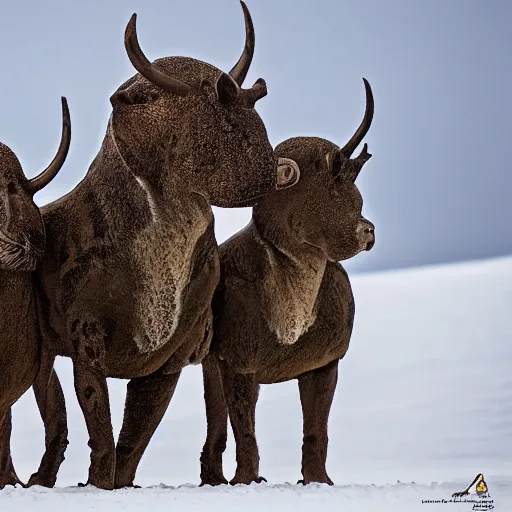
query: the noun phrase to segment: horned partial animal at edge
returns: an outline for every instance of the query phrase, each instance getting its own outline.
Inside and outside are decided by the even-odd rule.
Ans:
[[[0,486],[22,484],[15,471],[10,452],[11,420],[11,407],[33,383],[45,356],[41,351],[36,302],[36,291],[33,272],[43,257],[46,243],[44,226],[40,212],[33,200],[34,195],[51,182],[64,164],[70,146],[71,130],[69,111],[66,99],[62,97],[62,113],[63,121],[61,141],[56,155],[48,167],[35,178],[27,179],[15,154],[4,144],[0,144],[0,347]],[[52,380],[51,385],[62,396],[59,382]]]
[[[202,484],[216,485],[226,483],[221,459],[226,448],[228,416],[231,423],[236,443],[236,473],[230,484],[258,482],[264,480],[259,474],[259,455],[256,435],[255,412],[260,385],[297,379],[303,415],[302,483],[318,482],[332,484],[326,470],[328,418],[337,382],[338,363],[347,352],[352,331],[355,309],[349,277],[338,261],[348,259],[365,250],[372,250],[375,240],[374,225],[362,216],[362,198],[355,182],[362,167],[371,156],[365,144],[359,156],[350,158],[369,130],[373,118],[374,103],[370,84],[365,80],[366,108],[363,120],[350,141],[342,149],[327,140],[314,137],[299,137],[286,140],[275,148],[276,157],[292,158],[300,167],[300,182],[289,190],[277,191],[265,197],[254,207],[251,221],[246,227],[220,246],[221,281],[213,299],[214,326],[210,355],[202,361],[207,424],[207,435],[200,459]]]
[[[261,78],[249,89],[240,88],[252,59],[255,36],[248,8],[242,3],[246,27],[245,51],[229,75],[207,63],[184,57],[169,57],[150,62],[139,47],[134,14],[125,31],[125,46],[129,58],[138,73],[118,88],[111,97],[112,111],[101,148],[84,178],[71,193],[41,209],[49,243],[39,273],[43,341],[52,362],[56,355],[72,358],[75,390],[87,425],[91,458],[87,483],[105,489],[133,486],[137,466],[171,399],[183,366],[200,363],[208,352],[211,339],[211,300],[219,279],[219,260],[211,205],[226,207],[253,206],[271,192],[293,186],[299,177],[297,164],[289,159],[280,160],[274,155],[264,124],[254,108],[256,101],[266,95],[266,84]],[[123,423],[116,446],[113,436],[106,377],[129,379]],[[28,484],[53,485],[67,436],[47,434],[47,457]],[[45,394],[46,375],[41,373],[35,387],[39,400],[54,403]],[[63,407],[58,407],[53,416],[63,418]]]

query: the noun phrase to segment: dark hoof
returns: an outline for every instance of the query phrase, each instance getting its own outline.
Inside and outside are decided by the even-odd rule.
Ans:
[[[201,487],[205,485],[216,486],[223,485],[227,485],[228,483],[227,478],[226,480],[223,476],[222,478],[203,479],[200,484],[199,487]]]
[[[27,488],[35,485],[49,488],[53,488],[55,485],[55,481],[54,479],[46,478],[43,476],[39,475],[39,473],[36,473],[32,474],[26,486]]]
[[[266,481],[268,480],[261,476],[258,477],[250,479],[243,479],[235,477],[228,483],[231,485],[243,484],[244,485],[249,485],[253,483],[257,483],[268,482]]]
[[[127,484],[125,485],[116,485],[115,484],[114,489],[139,489],[143,487],[135,484]]]
[[[331,486],[335,485],[334,484],[332,480],[328,477],[327,478],[327,479],[323,481],[317,480],[319,481],[313,480],[307,482],[306,483],[304,479],[301,479],[297,481],[297,485],[303,484],[301,485],[307,485],[311,483],[318,483],[327,484]]]
[[[78,487],[82,488],[92,486],[90,487],[94,487],[98,489],[107,490],[114,490],[114,486],[113,484],[105,485],[101,483],[94,483],[90,481],[90,479],[89,478],[85,484],[81,482],[78,483]]]
[[[7,486],[12,486],[14,487],[18,485],[23,488],[26,488],[27,486],[17,479],[11,479],[0,483],[0,489],[2,489]]]

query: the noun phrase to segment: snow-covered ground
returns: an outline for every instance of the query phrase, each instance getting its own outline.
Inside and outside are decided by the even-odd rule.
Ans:
[[[479,472],[484,474],[496,511],[512,511],[512,257],[490,261],[358,276],[352,279],[356,302],[355,328],[349,352],[341,364],[339,382],[331,414],[328,471],[337,486],[299,486],[302,420],[296,382],[262,387],[257,413],[257,432],[261,455],[260,473],[268,479],[268,484],[199,489],[199,456],[206,431],[200,366],[185,369],[173,400],[140,465],[136,481],[145,488],[110,492],[72,487],[86,479],[89,454],[85,424],[74,394],[70,362],[60,358],[56,367],[66,392],[71,439],[55,490],[7,488],[0,492],[0,511],[117,511],[274,510],[405,511],[426,510],[471,511],[474,503],[422,504],[422,500],[449,500],[453,492],[462,491]],[[14,406],[13,458],[20,478],[27,479],[37,466],[43,449],[43,430],[31,391]],[[113,424],[117,433],[121,424],[126,381],[110,381]],[[225,472],[228,479],[235,472],[232,436],[225,457]]]

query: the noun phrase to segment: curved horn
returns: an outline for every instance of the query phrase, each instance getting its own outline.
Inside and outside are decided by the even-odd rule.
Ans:
[[[125,30],[125,46],[127,54],[132,64],[138,72],[155,85],[182,96],[186,95],[190,90],[190,86],[163,73],[154,66],[147,58],[142,51],[138,41],[136,27],[136,13],[134,13],[131,18]]]
[[[367,133],[371,125],[374,112],[374,99],[370,85],[367,80],[363,78],[366,94],[366,110],[362,121],[355,133],[345,146],[340,151],[346,158],[350,158],[354,151],[361,142]]]
[[[237,84],[241,87],[245,79],[251,64],[254,55],[255,39],[254,26],[248,9],[243,0],[240,0],[241,5],[244,13],[246,36],[245,44],[243,52],[238,61],[228,74],[237,82]]]
[[[36,177],[30,180],[29,179],[28,187],[31,192],[35,194],[49,184],[58,173],[65,161],[69,150],[71,138],[71,126],[69,110],[66,98],[62,96],[61,100],[62,104],[62,130],[61,141],[57,153],[52,161],[46,169]]]

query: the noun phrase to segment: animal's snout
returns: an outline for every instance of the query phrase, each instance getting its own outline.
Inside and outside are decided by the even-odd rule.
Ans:
[[[358,237],[360,241],[361,245],[361,250],[370,251],[375,244],[375,226],[369,221],[363,218],[359,221],[358,232]]]
[[[278,189],[282,189],[290,187],[294,185],[299,181],[300,175],[300,170],[298,164],[294,160],[282,157],[278,159],[277,175],[277,179],[276,181]]]

